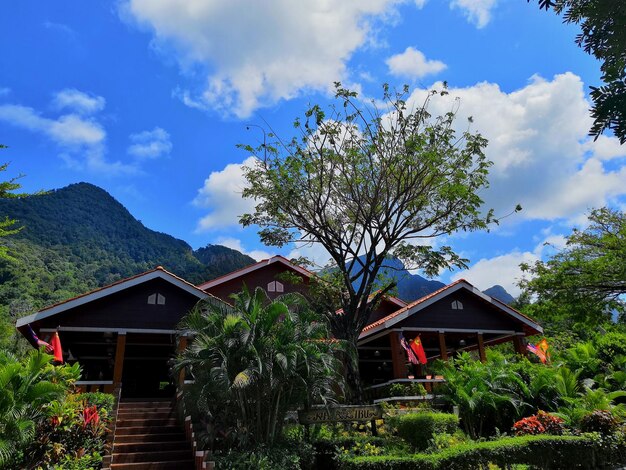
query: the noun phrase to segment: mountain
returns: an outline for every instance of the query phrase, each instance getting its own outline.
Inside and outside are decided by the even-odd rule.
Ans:
[[[397,285],[397,297],[408,302],[415,300],[431,293],[445,286],[442,282],[434,280],[429,280],[417,274],[412,274],[406,270],[402,261],[396,258],[390,258],[385,261],[381,273],[384,278],[395,278]]]
[[[505,288],[500,285],[495,285],[483,291],[484,293],[501,301],[509,305],[515,301],[515,298],[505,290]]]
[[[17,259],[14,263],[0,259],[0,313],[17,316],[92,289],[161,265],[166,269],[194,283],[205,281],[255,262],[252,258],[227,247],[210,245],[195,251],[184,241],[147,228],[130,214],[127,209],[104,190],[88,183],[80,183],[39,195],[16,199],[0,199],[0,215],[7,215],[18,220],[23,229],[17,234],[0,240],[8,246],[10,254]]]
[[[445,286],[445,284],[439,281],[427,279],[419,275],[410,273],[404,266],[401,260],[394,258],[388,258],[380,271],[383,278],[395,278],[397,285],[397,297],[407,302],[411,302],[429,294]],[[515,300],[501,285],[496,285],[483,292],[505,303],[509,304]]]

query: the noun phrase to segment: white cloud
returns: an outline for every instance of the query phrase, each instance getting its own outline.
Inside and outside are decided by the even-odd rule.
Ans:
[[[121,9],[123,17],[134,21],[153,32],[155,44],[162,50],[174,51],[183,68],[190,69],[198,64],[205,69],[205,83],[200,94],[180,92],[185,102],[240,117],[247,117],[257,108],[295,97],[305,90],[327,91],[335,80],[345,81],[349,78],[346,63],[357,49],[367,44],[373,33],[373,23],[391,13],[394,5],[403,0],[347,0],[340,2],[312,0],[294,1],[290,0],[254,1],[237,0],[226,2],[218,0],[126,0]]]
[[[516,297],[522,292],[517,284],[523,277],[527,277],[529,273],[523,273],[520,268],[521,263],[531,264],[550,256],[566,247],[566,237],[560,234],[553,234],[548,230],[543,240],[535,246],[532,252],[516,250],[509,253],[491,258],[483,258],[476,262],[471,267],[452,276],[452,280],[465,279],[483,291],[497,284],[503,286],[509,294]]]
[[[465,279],[480,289],[484,290],[497,284],[503,286],[511,296],[517,297],[521,291],[516,282],[522,277],[522,273],[519,267],[520,263],[533,263],[540,259],[534,253],[515,251],[514,252],[488,259],[484,258],[473,264],[469,269],[456,274],[452,278],[453,282],[459,279]]]
[[[22,128],[35,132],[40,132],[44,134],[60,145],[69,146],[94,145],[102,143],[104,141],[106,134],[103,128],[95,121],[73,114],[63,115],[56,119],[52,119],[43,117],[32,108],[20,105],[7,104],[0,106],[0,119]]]
[[[443,62],[436,60],[428,60],[422,52],[411,47],[407,47],[403,53],[397,54],[390,57],[386,60],[389,70],[392,75],[403,77],[418,78],[437,73],[443,71],[447,66]]]
[[[253,200],[242,198],[242,192],[246,184],[243,172],[243,167],[252,167],[256,161],[255,157],[250,156],[240,164],[228,164],[223,170],[212,172],[204,183],[193,202],[198,207],[208,208],[212,211],[198,221],[197,232],[204,232],[229,227],[238,226],[238,216],[252,211],[255,205]]]
[[[36,110],[26,106],[14,104],[0,105],[0,120],[12,125],[46,137],[59,147],[60,152],[59,157],[71,168],[77,170],[85,170],[110,175],[136,173],[137,167],[118,161],[112,162],[106,159],[106,131],[98,121],[92,116],[88,117],[84,115],[72,113],[61,115],[55,118],[44,117]]]
[[[485,154],[495,163],[488,174],[491,187],[482,194],[486,207],[493,207],[498,215],[508,214],[519,202],[523,208],[522,212],[506,220],[541,219],[575,218],[590,208],[605,205],[613,199],[626,194],[626,168],[606,168],[602,161],[620,153],[614,137],[604,137],[593,145],[587,134],[591,121],[588,111],[590,104],[585,98],[581,78],[571,73],[565,73],[548,80],[535,76],[521,89],[506,93],[497,84],[481,83],[470,87],[449,89],[449,96],[433,99],[429,111],[435,115],[447,112],[455,108],[455,97],[461,98],[457,119],[458,130],[464,130],[467,116],[474,116],[473,130],[481,132],[490,141]],[[409,105],[420,105],[427,94],[427,90],[416,90],[409,101]]]
[[[253,258],[258,261],[271,258],[275,254],[262,250],[255,250],[247,251],[242,244],[241,240],[235,238],[229,237],[221,237],[216,240],[216,244],[218,244],[236,250]]]
[[[488,24],[491,19],[491,11],[496,7],[497,0],[452,0],[450,3],[451,8],[457,8],[462,10],[469,22],[474,23],[478,29],[482,28]]]
[[[101,96],[96,96],[85,93],[75,89],[65,89],[54,94],[53,103],[54,108],[60,110],[69,109],[72,111],[82,114],[93,114],[103,110],[106,104],[106,100]]]
[[[604,135],[600,135],[596,141],[590,140],[587,143],[585,147],[593,153],[595,157],[601,160],[610,160],[615,158],[626,157],[626,145],[621,145],[618,139]]]
[[[145,131],[130,135],[130,139],[132,143],[127,149],[127,153],[133,156],[139,160],[153,159],[168,155],[172,149],[172,145],[169,134],[163,129],[159,127],[155,127],[152,131]]]

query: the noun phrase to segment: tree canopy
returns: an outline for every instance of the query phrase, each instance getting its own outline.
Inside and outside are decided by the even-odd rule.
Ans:
[[[593,104],[591,111],[594,122],[589,133],[597,138],[606,129],[612,129],[623,145],[626,141],[626,2],[617,0],[539,0],[539,8],[552,9],[558,14],[562,14],[565,23],[579,24],[582,32],[577,35],[575,42],[587,53],[592,55],[601,62],[601,78],[605,85],[597,87],[590,87]]]
[[[338,282],[340,315],[330,305],[326,312],[335,336],[354,345],[374,306],[395,285],[375,283],[386,258],[392,255],[432,276],[443,268],[464,267],[467,262],[447,246],[434,247],[430,239],[458,231],[485,229],[493,219],[492,212],[482,213],[479,192],[487,186],[487,174],[491,163],[483,154],[488,141],[478,133],[456,131],[454,110],[435,118],[427,112],[430,101],[448,93],[445,89],[431,92],[419,107],[407,104],[408,86],[398,93],[384,86],[382,104],[364,104],[354,92],[341,87],[336,85],[336,102],[327,112],[317,105],[310,107],[302,120],[296,119],[294,126],[300,135],[285,143],[270,133],[269,141],[258,147],[241,146],[258,157],[256,165],[246,171],[247,185],[242,195],[256,200],[255,212],[241,216],[243,226],[259,225],[262,242],[278,247],[293,242],[319,244],[329,253]]]
[[[537,295],[539,300],[575,307],[576,311],[591,313],[606,312],[612,309],[624,310],[624,303],[621,296],[626,293],[626,214],[618,210],[607,208],[592,210],[589,216],[590,225],[584,230],[575,229],[567,238],[567,246],[546,262],[539,261],[534,264],[523,264],[521,268],[533,277],[522,282],[522,286],[527,289],[529,293]]]

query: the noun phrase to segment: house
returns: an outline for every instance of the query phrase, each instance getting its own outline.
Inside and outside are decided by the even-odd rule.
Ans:
[[[66,362],[78,361],[83,369],[83,376],[78,385],[87,390],[111,391],[123,382],[122,393],[128,397],[151,397],[172,394],[173,386],[168,370],[168,361],[177,350],[186,346],[188,338],[176,336],[176,327],[184,315],[199,301],[210,297],[228,302],[232,294],[240,291],[244,285],[251,290],[261,286],[273,298],[289,292],[306,292],[314,273],[292,263],[281,255],[270,258],[196,286],[160,267],[53,305],[17,321],[16,328],[31,341],[29,325],[43,341],[55,331],[59,332]],[[359,338],[360,369],[364,383],[376,385],[422,373],[412,368],[400,343],[400,334],[409,340],[419,335],[429,361],[438,358],[446,359],[457,352],[476,350],[482,359],[485,355],[485,347],[511,341],[518,353],[525,354],[524,336],[542,333],[541,325],[505,304],[481,292],[465,280],[460,280],[409,304],[390,296],[380,302]]]

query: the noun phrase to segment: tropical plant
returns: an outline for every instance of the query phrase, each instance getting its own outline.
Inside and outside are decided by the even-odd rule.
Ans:
[[[446,381],[443,385],[443,397],[450,403],[459,407],[459,415],[465,431],[473,438],[484,436],[496,428],[508,430],[526,406],[525,398],[529,393],[528,388],[521,376],[509,363],[503,356],[491,353],[489,360],[485,363],[472,359],[468,353],[464,352],[454,359],[445,363],[440,361],[436,366],[437,371],[444,376]]]
[[[332,401],[339,367],[333,353],[340,343],[328,340],[328,330],[325,322],[307,307],[303,298],[297,294],[288,294],[271,302],[263,289],[258,288],[253,292],[244,291],[232,297],[233,306],[209,298],[196,306],[181,322],[179,333],[192,336],[192,342],[176,359],[175,370],[186,368],[196,378],[190,394],[197,397],[197,407],[205,422],[210,447],[221,447],[272,444],[280,436],[286,410]]]
[[[77,380],[80,374],[80,370],[78,365],[55,368],[51,363],[53,357],[42,352],[33,350],[21,361],[8,352],[0,352],[0,466],[9,466],[18,459],[19,455],[34,437],[38,420],[44,416],[45,410],[44,405],[58,398],[62,397],[73,381]]]

